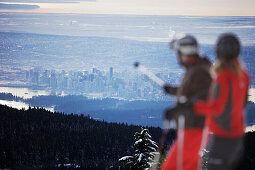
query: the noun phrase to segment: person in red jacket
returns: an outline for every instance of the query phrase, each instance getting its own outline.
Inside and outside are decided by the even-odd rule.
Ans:
[[[195,98],[202,100],[206,100],[207,98],[208,90],[211,84],[212,80],[210,73],[210,68],[211,64],[207,58],[200,55],[198,48],[198,44],[195,38],[191,35],[187,35],[183,37],[172,42],[172,49],[176,51],[180,65],[185,67],[185,73],[181,83],[179,87],[174,87],[170,85],[165,85],[164,89],[167,94],[176,95],[177,97],[177,102],[176,106],[168,110],[165,115],[165,118],[169,120],[173,119],[176,120],[178,131],[177,138],[170,150],[166,159],[161,168],[163,170],[194,170],[198,169],[199,165],[199,152],[201,148],[201,140],[203,135],[203,130],[205,123],[205,116],[196,114],[192,112],[192,107],[181,109],[184,108],[182,104],[183,99],[191,100]]]
[[[240,42],[236,35],[229,33],[225,33],[218,38],[216,46],[216,53],[218,59],[214,68],[215,76],[210,92],[208,101],[196,101],[193,105],[193,110],[200,115],[206,115],[206,123],[209,130],[209,136],[207,145],[204,150],[201,163],[200,168],[211,170],[230,170],[235,169],[242,153],[243,148],[244,124],[244,116],[243,112],[247,101],[247,96],[249,84],[249,76],[238,59],[241,49]]]

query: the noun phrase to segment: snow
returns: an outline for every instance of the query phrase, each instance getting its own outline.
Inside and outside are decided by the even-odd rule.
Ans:
[[[133,156],[125,156],[121,158],[120,157],[119,161],[123,161],[127,160],[131,158],[133,158]]]
[[[151,138],[152,138],[151,135],[150,136],[147,132],[145,135],[145,136]]]
[[[255,130],[255,125],[250,126],[246,127],[245,131],[246,133],[249,132],[254,132]]]
[[[66,164],[58,164],[58,167],[63,167],[61,166],[67,167],[71,167],[72,165],[72,164],[68,163]],[[75,168],[80,168],[80,166],[78,165],[73,165],[74,167]]]
[[[144,155],[142,152],[141,154],[139,154],[138,162],[141,162],[142,158]]]
[[[135,136],[136,140],[134,145],[136,146],[135,155],[133,156],[125,156],[119,159],[119,161],[124,161],[125,164],[130,166],[131,163],[133,167],[134,166],[135,166],[139,164],[139,163],[146,164],[146,166],[151,166],[151,162],[153,161],[153,157],[155,156],[156,151],[158,147],[156,143],[152,139],[151,141],[151,137],[148,133],[148,130],[146,129],[142,129],[140,133],[138,132],[136,132]],[[142,146],[142,150],[141,148]],[[147,167],[146,169],[148,169]],[[130,162],[127,162],[128,161]]]
[[[156,152],[158,151],[154,152],[151,152],[151,154],[156,155],[160,155],[160,152]]]
[[[150,139],[148,139],[151,144],[152,142],[152,144],[157,146],[155,141],[154,141]]]
[[[135,146],[136,145],[142,142],[144,140],[140,139],[139,140],[135,142]]]
[[[74,169],[75,168],[80,168],[80,166],[79,165],[75,165]]]
[[[148,129],[144,129],[141,131],[141,134],[143,134],[145,130],[146,130]]]
[[[145,134],[143,135],[150,138],[152,138],[151,135],[149,135],[147,131],[149,130],[147,129],[143,129],[141,132],[141,134]]]
[[[150,146],[149,147],[150,149],[156,152],[156,149]]]
[[[248,100],[254,102],[255,104],[255,88],[250,88],[249,91],[249,95]]]
[[[65,167],[70,167],[72,165],[70,164],[58,164],[58,167],[64,166]]]

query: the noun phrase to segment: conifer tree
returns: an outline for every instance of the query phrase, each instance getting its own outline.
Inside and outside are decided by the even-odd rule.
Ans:
[[[154,142],[148,132],[148,129],[144,129],[142,127],[140,132],[136,132],[134,136],[135,136],[135,141],[134,146],[136,150],[134,156],[125,156],[119,159],[120,160],[118,161],[123,163],[131,169],[146,169],[151,167],[153,158],[158,147],[156,143],[157,142]]]

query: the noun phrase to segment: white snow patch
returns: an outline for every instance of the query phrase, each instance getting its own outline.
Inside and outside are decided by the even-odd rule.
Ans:
[[[255,130],[255,125],[250,126],[246,127],[245,131],[246,133],[249,132],[254,132]]]
[[[156,149],[150,146],[149,147],[150,149],[156,152]]]
[[[249,95],[248,100],[254,102],[255,104],[255,88],[250,88],[249,91]]]
[[[142,158],[144,155],[142,152],[141,154],[139,154],[138,162],[141,162]]]
[[[138,145],[137,144],[142,142],[144,140],[140,139],[134,143],[136,144],[134,145]]]
[[[147,132],[145,135],[145,136],[151,138],[152,138],[151,135],[150,136]]]
[[[148,139],[150,142],[151,143],[155,145],[156,145],[156,142],[151,140],[152,139]]]
[[[61,166],[67,167],[71,167],[72,165],[73,164],[68,163],[69,164],[58,164],[58,167],[63,167]],[[80,168],[80,165],[73,165],[74,167],[75,168]]]
[[[148,129],[143,129],[141,132],[141,134],[143,134],[147,137],[151,138],[151,136],[145,131],[148,131]]]
[[[120,157],[119,161],[124,161],[129,159],[133,157],[134,156],[125,156],[121,158]]]

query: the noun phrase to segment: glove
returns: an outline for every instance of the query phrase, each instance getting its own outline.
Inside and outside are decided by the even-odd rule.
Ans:
[[[179,103],[177,104],[181,106],[178,107],[183,107],[187,109],[187,108],[192,109],[194,104],[194,102],[190,100],[187,101],[183,103]]]
[[[193,108],[194,102],[190,101],[188,101],[184,103],[177,103],[177,105],[171,108],[169,108],[165,111],[164,116],[164,117],[166,120],[170,120],[174,118],[174,114],[180,114],[189,112],[193,112]]]
[[[164,85],[163,88],[165,93],[167,94],[176,95],[178,87],[177,89],[177,87],[173,87],[169,85]]]
[[[174,107],[166,109],[166,111],[164,113],[164,118],[165,120],[169,120],[170,122],[171,118],[172,120],[174,116],[172,116],[176,113],[177,113],[178,110],[177,105]]]

